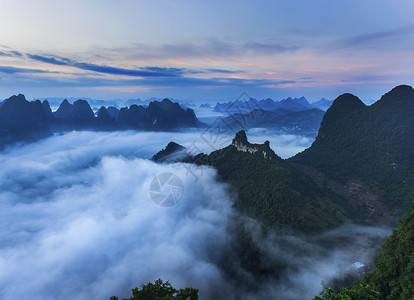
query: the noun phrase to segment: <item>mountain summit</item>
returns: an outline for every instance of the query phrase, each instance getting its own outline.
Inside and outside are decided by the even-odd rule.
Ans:
[[[329,112],[330,114],[337,113],[342,115],[346,114],[365,108],[366,106],[359,98],[351,94],[347,93],[342,95],[341,95],[335,99],[332,105],[328,110],[327,113]]]
[[[169,142],[165,149],[163,149],[153,156],[151,159],[152,160],[156,162],[166,162],[170,163],[180,161],[182,161],[189,158],[191,156],[187,153],[186,152],[186,148],[174,142]]]
[[[232,141],[232,146],[233,146],[239,151],[251,153],[255,153],[257,152],[262,153],[264,158],[266,158],[271,159],[276,157],[276,155],[272,149],[271,150],[269,141],[265,141],[264,144],[252,144],[248,142],[247,137],[247,136],[244,130],[241,130],[236,134],[234,139]]]
[[[412,113],[414,106],[414,90],[411,86],[405,85],[401,85],[394,88],[389,92],[382,96],[380,100],[373,104],[372,107],[376,109],[381,109],[396,110],[401,112],[400,108],[405,106],[406,111]]]
[[[27,101],[24,95],[20,94],[19,95],[15,95],[4,101],[0,109],[0,145],[19,140],[32,140],[50,135],[47,118],[43,108],[42,104],[39,100],[32,102]]]

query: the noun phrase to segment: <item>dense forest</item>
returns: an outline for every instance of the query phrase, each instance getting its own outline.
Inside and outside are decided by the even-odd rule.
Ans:
[[[207,164],[216,168],[222,180],[231,184],[237,189],[238,196],[234,207],[242,213],[258,220],[268,228],[294,230],[306,233],[318,232],[338,225],[348,219],[355,219],[362,220],[368,213],[363,210],[360,214],[355,214],[350,203],[343,197],[325,189],[321,188],[308,177],[275,154],[268,142],[261,145],[248,143],[245,131],[239,131],[230,146],[213,152],[209,155],[200,154],[193,158],[193,162],[199,164]],[[245,151],[238,150],[244,147]]]
[[[386,94],[378,101],[371,106],[367,106],[355,96],[350,94],[344,94],[337,98],[325,114],[317,137],[312,146],[289,160],[290,162],[310,167],[322,172],[332,179],[340,182],[359,181],[392,210],[396,212],[396,216],[407,210],[414,199],[414,136],[414,89],[409,86],[398,86]]]

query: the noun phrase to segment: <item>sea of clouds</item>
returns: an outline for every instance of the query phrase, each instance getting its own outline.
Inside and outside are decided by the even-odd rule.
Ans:
[[[282,260],[289,263],[280,276],[255,281],[253,291],[245,286],[246,276],[231,279],[223,265],[223,259],[234,259],[237,267],[237,258],[233,252],[232,222],[239,217],[232,206],[235,195],[227,184],[218,181],[215,169],[191,166],[193,175],[186,164],[157,164],[147,159],[172,140],[186,146],[196,143],[208,153],[208,145],[204,145],[199,132],[100,132],[80,131],[56,135],[31,144],[12,145],[0,153],[0,299],[107,299],[111,296],[128,297],[132,288],[159,278],[170,281],[177,288],[191,286],[200,289],[201,299],[262,299],[268,297],[279,299],[306,299],[315,295],[322,289],[322,283],[354,271],[351,263],[359,261],[365,264],[372,261],[375,240],[382,240],[390,233],[388,229],[348,226],[315,237],[302,237],[291,235],[262,234],[260,225],[249,219],[243,224],[263,254],[263,263],[276,268]],[[171,207],[162,207],[153,202],[149,191],[152,180],[162,173],[175,174],[181,181],[184,189],[178,203]],[[304,145],[304,140],[282,137],[278,141],[276,136],[271,138],[281,146]],[[240,269],[236,274],[244,274]]]

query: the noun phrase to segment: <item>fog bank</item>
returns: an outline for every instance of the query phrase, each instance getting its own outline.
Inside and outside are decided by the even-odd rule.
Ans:
[[[199,138],[199,132],[162,133],[124,131],[108,133],[82,131],[53,136],[35,143],[10,146],[0,154],[0,299],[25,299],[30,294],[32,299],[107,299],[111,296],[128,297],[130,289],[158,278],[170,280],[175,288],[190,286],[200,289],[200,299],[261,299],[265,298],[288,299],[308,299],[320,292],[322,281],[328,282],[354,270],[352,264],[358,262],[369,265],[376,246],[390,233],[387,229],[353,226],[348,226],[313,237],[270,234],[264,235],[256,222],[237,215],[232,206],[234,195],[226,184],[218,182],[215,169],[190,166],[198,174],[197,179],[188,172],[189,165],[177,164],[155,164],[147,159],[172,140],[187,146]],[[242,221],[245,230],[252,238],[253,245],[261,252],[260,265],[272,271],[266,276],[256,278],[242,267],[233,246],[237,238],[234,223]],[[164,208],[156,204],[150,194],[151,183],[165,173],[174,174],[181,182],[183,187],[176,205]],[[174,186],[163,185],[162,193],[175,193]]]

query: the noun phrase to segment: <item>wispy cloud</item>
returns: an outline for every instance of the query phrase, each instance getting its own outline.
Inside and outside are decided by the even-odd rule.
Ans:
[[[14,56],[21,57],[23,56],[23,54],[17,51],[13,51],[15,50],[9,52],[12,53]]]
[[[186,69],[180,68],[172,68],[150,67],[145,67],[134,69],[121,68],[103,65],[99,65],[90,63],[79,62],[66,58],[49,55],[44,56],[40,55],[27,54],[27,58],[45,63],[57,65],[69,66],[84,70],[92,71],[100,73],[115,75],[122,75],[136,77],[176,77],[180,76],[186,72]]]
[[[131,68],[122,68],[105,65],[100,65],[91,63],[81,62],[71,59],[50,54],[44,55],[32,54],[28,53],[24,54],[17,51],[0,51],[0,56],[17,57],[25,58],[39,62],[60,66],[67,66],[76,68],[82,70],[95,72],[104,74],[129,76],[134,77],[180,77],[186,74],[213,73],[233,74],[245,72],[242,70],[238,70],[216,69],[217,68],[195,70],[184,68],[173,68],[149,66],[141,67],[133,69]],[[20,73],[24,73],[24,69],[9,67],[4,67],[8,73],[16,73],[21,69]],[[43,71],[38,70],[38,74]]]
[[[67,66],[72,64],[74,63],[72,60],[60,57],[48,56],[44,56],[32,54],[26,54],[27,57],[33,60],[56,65],[63,65]]]
[[[61,72],[44,70],[39,69],[21,68],[9,66],[0,66],[0,73],[12,74],[21,73],[59,73]]]
[[[21,52],[13,50],[8,50],[12,48],[10,48],[6,46],[1,45],[1,47],[8,49],[6,50],[8,51],[2,50],[4,51],[0,51],[0,56],[13,57],[21,57],[25,55],[21,53]]]
[[[251,79],[229,78],[221,77],[209,78],[179,77],[152,77],[128,79],[122,78],[118,79],[93,76],[89,74],[74,76],[37,76],[31,69],[25,70],[4,69],[5,73],[14,75],[9,78],[5,77],[0,82],[0,87],[37,87],[41,86],[46,88],[65,87],[81,88],[84,87],[108,87],[121,86],[128,87],[137,86],[146,87],[154,89],[163,88],[209,88],[234,87],[243,89],[256,88],[262,86],[272,86],[273,88],[282,85],[296,83],[292,80]],[[43,73],[41,69],[38,73]]]
[[[300,48],[297,46],[287,46],[282,44],[274,43],[263,43],[253,42],[249,42],[244,45],[244,49],[248,51],[259,52],[257,53],[267,54],[271,55],[274,54],[298,50]]]
[[[296,45],[285,44],[281,42],[269,41],[250,41],[246,42],[230,41],[225,41],[215,38],[211,38],[200,42],[184,43],[164,44],[158,45],[136,44],[131,47],[102,48],[98,51],[106,52],[112,55],[122,55],[134,59],[155,59],[178,58],[197,58],[218,57],[227,58],[245,56],[268,55],[273,55],[296,51],[301,48]]]
[[[414,24],[410,24],[412,25],[392,29],[387,31],[373,32],[359,35],[346,39],[341,40],[336,43],[336,47],[353,47],[364,46],[377,41],[386,40],[396,37],[410,34],[414,34]]]
[[[12,54],[8,52],[4,52],[0,51],[0,56],[5,56],[9,57],[13,55]]]
[[[218,69],[206,69],[207,72],[216,73],[233,74],[242,73],[246,72],[242,70],[238,70],[234,71],[232,70]]]
[[[72,87],[76,88],[93,87],[107,87],[122,86],[127,87],[138,86],[150,88],[201,88],[240,87],[245,88],[263,86],[276,86],[280,84],[292,83],[294,81],[278,81],[266,79],[255,79],[229,78],[225,75],[243,73],[243,70],[232,70],[217,68],[205,68],[193,70],[184,68],[170,68],[151,66],[139,67],[135,69],[129,68],[122,68],[85,62],[80,62],[70,58],[49,54],[23,53],[18,51],[6,50],[2,50],[2,55],[24,60],[34,61],[55,66],[67,66],[79,69],[85,71],[92,71],[93,73],[79,73],[59,71],[50,71],[45,69],[35,68],[24,68],[12,66],[0,66],[0,73],[14,76],[12,77],[3,77],[0,86],[51,87]],[[223,77],[203,78],[197,78],[191,75],[200,73],[223,74]],[[93,76],[97,74],[124,75],[135,78],[128,79],[102,76]],[[40,77],[35,74],[43,73],[47,76]],[[63,76],[54,76],[53,73],[58,73]]]

